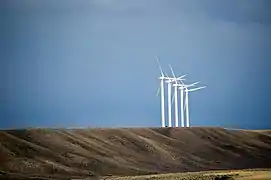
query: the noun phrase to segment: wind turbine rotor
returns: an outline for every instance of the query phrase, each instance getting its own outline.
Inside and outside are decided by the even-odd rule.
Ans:
[[[184,84],[181,78],[185,77],[187,74],[184,75],[177,78],[176,78],[175,74],[171,65],[169,63],[169,66],[171,70],[172,74],[176,80],[176,83],[178,81],[182,82],[180,83],[183,84],[184,86]],[[180,78],[180,79],[179,80],[179,78]],[[184,80],[185,80],[185,79],[184,78]]]

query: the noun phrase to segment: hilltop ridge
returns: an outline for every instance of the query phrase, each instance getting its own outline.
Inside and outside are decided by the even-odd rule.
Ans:
[[[131,175],[181,172],[224,169],[270,168],[271,168],[271,131],[267,130],[262,131],[238,130],[232,130],[220,128],[202,127],[193,127],[189,128],[125,128],[105,129],[101,128],[97,129],[36,129],[14,130],[4,130],[0,131],[0,171],[25,174],[51,174],[67,176],[86,176],[91,174],[106,175]]]

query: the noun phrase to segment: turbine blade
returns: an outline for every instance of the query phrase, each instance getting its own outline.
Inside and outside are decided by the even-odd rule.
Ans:
[[[198,90],[205,88],[207,87],[205,86],[196,88],[192,89],[189,89],[188,92],[190,92]]]
[[[185,112],[186,108],[186,96],[184,95],[183,97],[184,109],[183,111]]]
[[[183,86],[184,84],[183,80],[187,80],[185,79],[179,79],[179,81],[180,81]]]
[[[162,77],[164,77],[164,74],[162,68],[160,64],[160,62],[157,56],[156,57],[157,63],[159,67],[160,71]]]
[[[185,77],[187,74],[180,76],[176,79],[181,79]]]
[[[196,82],[192,84],[195,85],[201,82],[199,81]]]
[[[193,83],[186,86],[187,87],[189,87],[194,86],[200,82],[200,81]]]
[[[161,90],[160,86],[159,86],[156,93],[156,98],[160,92],[160,88]]]
[[[171,100],[171,105],[173,105],[173,102],[175,97],[175,93],[174,93]]]
[[[171,65],[169,63],[169,66],[171,70],[173,77],[176,78],[175,74]]]

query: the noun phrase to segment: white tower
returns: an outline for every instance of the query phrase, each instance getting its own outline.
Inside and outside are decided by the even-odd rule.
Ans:
[[[188,89],[185,90],[186,96],[185,100],[186,110],[186,127],[189,127],[189,113],[188,100]]]
[[[183,99],[184,95],[183,97],[184,93],[184,88],[182,87],[180,87],[180,97],[181,111],[181,127],[184,127],[184,103]]]
[[[172,127],[172,116],[171,112],[172,114],[171,105],[171,80],[167,80],[166,83],[168,83],[168,124],[169,122],[168,126],[171,127]]]
[[[160,93],[161,97],[161,113],[162,127],[165,127],[165,113],[164,98],[164,80],[165,79],[161,78],[160,85],[161,91],[161,95]]]
[[[178,90],[177,84],[177,80],[174,88],[174,92],[175,100],[174,99],[175,103],[175,127],[179,127],[179,123],[178,112],[178,93],[177,88]]]

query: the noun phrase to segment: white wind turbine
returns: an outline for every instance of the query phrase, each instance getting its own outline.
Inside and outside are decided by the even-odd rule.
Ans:
[[[171,112],[172,114],[171,105],[171,85],[172,79],[171,81],[170,79],[166,81],[167,85],[168,85],[167,90],[168,88],[168,126],[171,127],[172,127],[172,119]]]
[[[165,113],[164,98],[164,81],[165,77],[163,73],[162,69],[159,62],[158,57],[156,57],[157,62],[160,70],[161,76],[159,77],[160,81],[160,87],[157,92],[156,95],[157,97],[160,89],[161,103],[161,113],[162,127],[165,127]]]
[[[188,85],[182,84],[178,84],[177,86],[179,87],[180,93],[180,97],[181,113],[181,127],[184,127],[184,89],[189,87],[194,86],[200,82],[196,82]]]
[[[177,81],[178,81],[176,78],[175,83],[174,85],[173,83],[174,89],[174,94],[175,110],[175,127],[179,127],[179,123],[178,110],[178,87],[179,85]],[[171,72],[174,78],[176,77],[172,67],[171,66],[170,64],[169,66],[171,70]],[[182,80],[180,80],[182,84],[183,84]],[[182,100],[181,102],[181,107],[182,105]],[[183,75],[186,76],[186,75],[187,74]],[[182,95],[181,96],[182,98]]]
[[[190,125],[189,113],[188,98],[188,92],[190,92],[198,90],[205,88],[207,87],[205,86],[196,88],[192,89],[189,89],[185,88],[186,97],[185,100],[185,104],[186,118],[186,127],[189,127]]]

